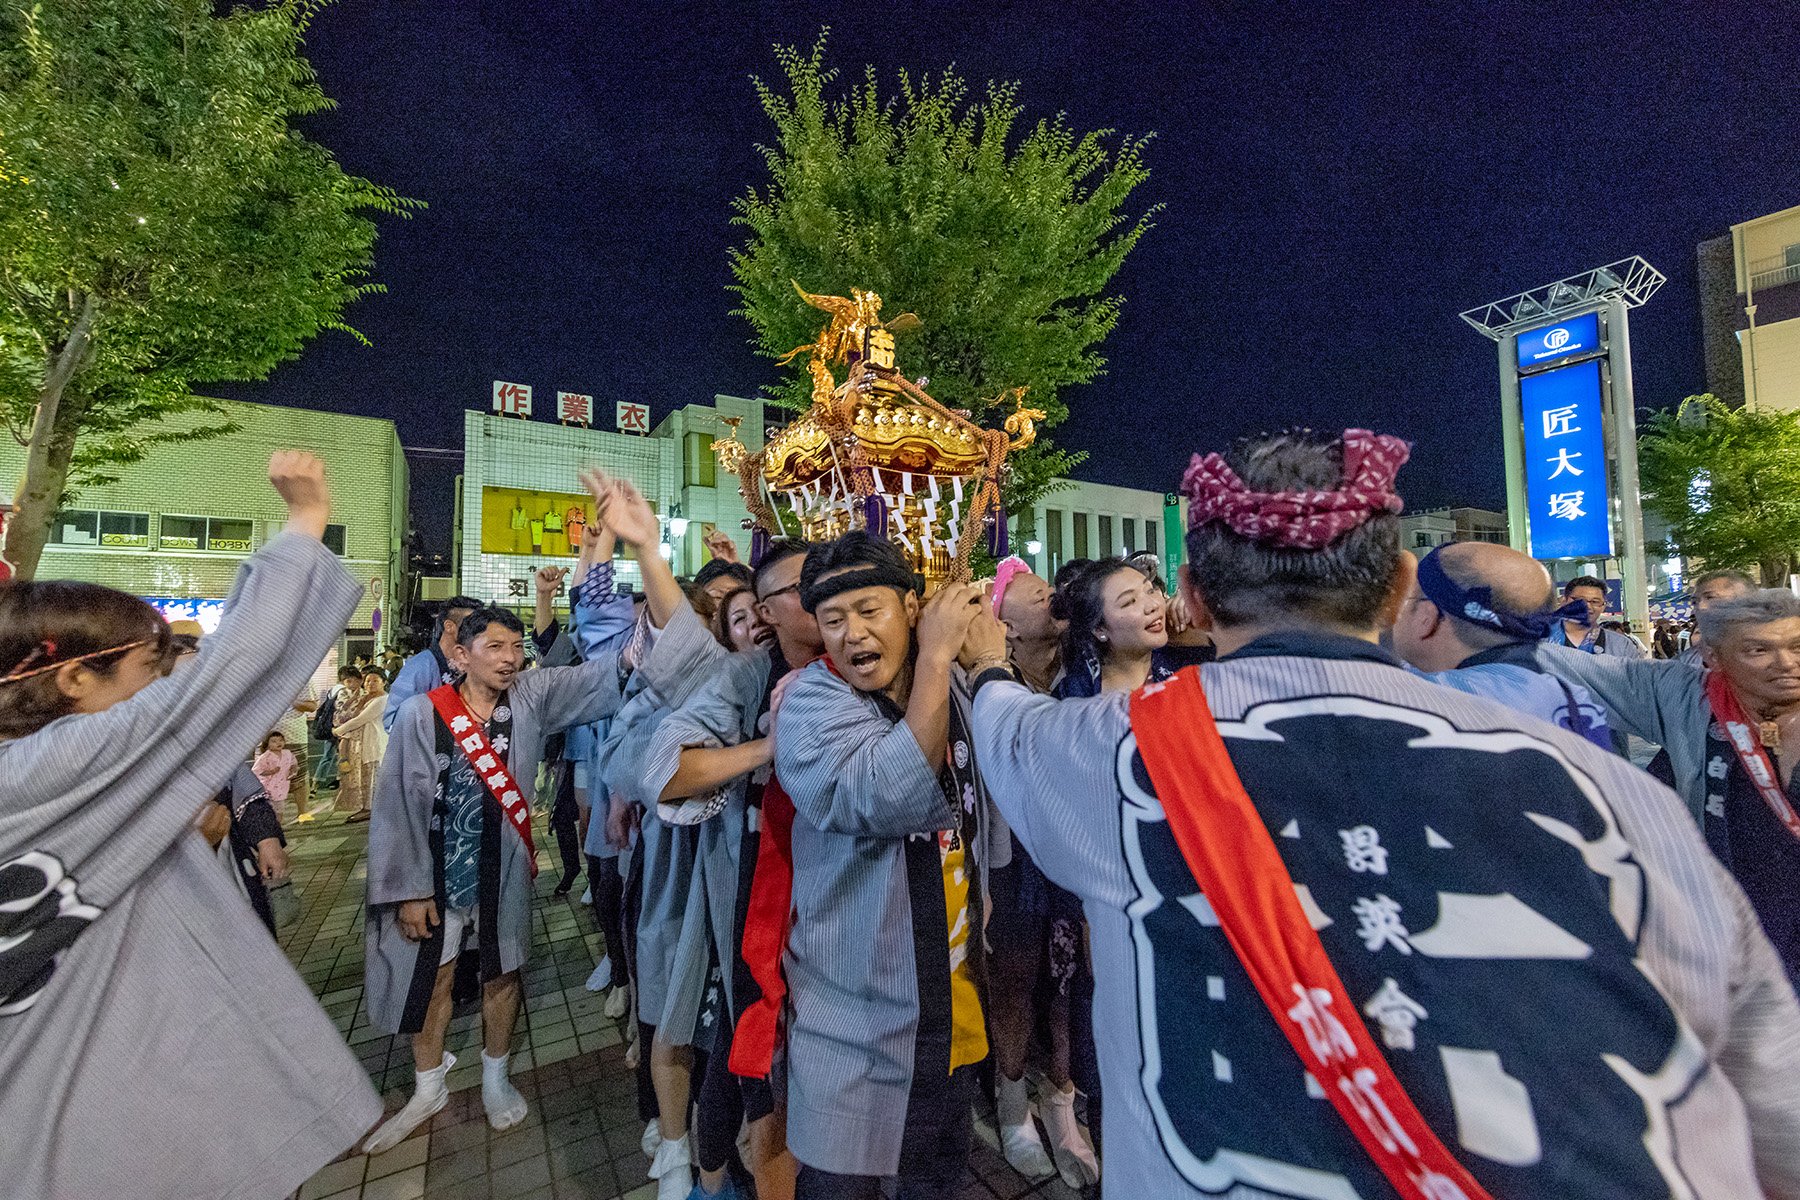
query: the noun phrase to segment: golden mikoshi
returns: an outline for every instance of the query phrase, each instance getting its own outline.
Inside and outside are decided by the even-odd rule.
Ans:
[[[854,288],[850,297],[811,295],[795,285],[804,300],[832,317],[815,340],[786,354],[782,364],[807,351],[813,386],[812,405],[753,454],[735,437],[738,419],[727,419],[733,435],[713,445],[720,464],[740,477],[740,492],[758,527],[775,537],[784,531],[773,499],[784,497],[808,540],[826,540],[855,528],[885,535],[903,548],[928,585],[970,579],[969,556],[983,532],[983,519],[998,508],[1001,474],[1006,455],[1032,444],[1042,411],[1023,407],[1024,388],[1013,389],[995,401],[1015,406],[1000,431],[976,425],[965,411],[946,408],[896,369],[894,335],[921,324],[911,313],[883,322],[879,294]],[[848,377],[840,384],[831,366],[846,363]]]

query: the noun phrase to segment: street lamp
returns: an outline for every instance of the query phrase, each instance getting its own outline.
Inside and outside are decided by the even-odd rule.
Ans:
[[[673,537],[679,538],[684,536],[689,524],[689,519],[677,516],[670,518],[669,523],[670,531]]]
[[[1028,554],[1035,557],[1042,551],[1042,542],[1036,539],[1031,539],[1027,541],[1025,548]]]
[[[658,549],[659,555],[665,559],[673,560],[674,552],[674,548],[669,542],[660,542]]]

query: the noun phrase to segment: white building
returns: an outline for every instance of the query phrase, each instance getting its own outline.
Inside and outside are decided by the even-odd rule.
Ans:
[[[1068,561],[1152,551],[1162,560],[1164,576],[1172,581],[1172,567],[1186,560],[1183,548],[1187,500],[1175,496],[1109,485],[1070,480],[1065,487],[1045,494],[1028,510],[1013,514],[1010,522],[1012,547],[1040,575],[1049,579]]]
[[[763,406],[758,400],[716,395],[714,405],[691,404],[670,414],[647,436],[536,421],[471,410],[465,413],[464,471],[458,489],[452,587],[478,599],[519,606],[531,603],[533,574],[543,564],[571,565],[579,551],[579,534],[569,526],[594,519],[592,500],[576,481],[579,469],[591,466],[633,481],[662,518],[665,550],[678,574],[692,573],[709,556],[701,540],[716,528],[727,531],[747,560],[750,535],[741,526],[748,514],[737,492],[737,479],[718,469],[711,443],[729,432],[722,418],[741,417],[736,437],[752,450],[761,448],[764,435]],[[632,554],[618,564],[618,582],[636,584],[641,579]]]
[[[580,536],[570,537],[571,519],[592,520],[592,502],[576,481],[577,470],[592,466],[633,480],[662,518],[667,553],[677,574],[692,574],[710,557],[702,540],[716,528],[730,535],[745,562],[749,557],[748,513],[738,492],[738,479],[718,466],[712,443],[733,434],[724,419],[741,418],[735,436],[752,452],[761,449],[768,432],[759,400],[717,395],[713,405],[690,404],[669,414],[647,435],[619,433],[471,410],[465,413],[464,471],[458,486],[453,575],[425,599],[445,599],[453,589],[479,599],[523,608],[532,602],[532,577],[542,564],[573,565]],[[1163,560],[1165,577],[1183,557],[1185,500],[1166,509],[1164,494],[1071,480],[1009,520],[1013,549],[1047,579],[1068,560],[1152,550]],[[641,581],[633,556],[616,563],[619,584]]]

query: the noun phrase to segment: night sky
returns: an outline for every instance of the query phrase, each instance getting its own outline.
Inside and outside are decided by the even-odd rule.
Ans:
[[[1172,488],[1191,450],[1271,427],[1365,425],[1417,441],[1400,484],[1410,506],[1503,505],[1495,348],[1456,318],[1462,309],[1636,253],[1670,276],[1659,295],[1632,316],[1637,403],[1661,407],[1704,388],[1694,246],[1737,222],[1800,203],[1800,26],[1775,5],[1483,5],[1049,4],[612,4],[551,0],[342,0],[315,19],[307,51],[337,109],[304,124],[350,170],[431,205],[409,219],[381,218],[374,279],[388,288],[347,311],[374,347],[328,332],[263,383],[208,386],[209,394],[394,418],[406,447],[461,448],[462,410],[487,407],[493,378],[529,383],[552,412],[556,389],[650,402],[653,417],[720,392],[751,396],[780,370],[751,351],[749,324],[729,312],[730,200],[766,177],[754,146],[771,135],[748,76],[779,80],[771,43],[809,44],[830,23],[829,61],[852,79],[873,62],[884,80],[954,65],[977,93],[988,79],[1018,79],[1028,119],[1064,111],[1076,127],[1157,134],[1129,212],[1167,205],[1113,283],[1127,303],[1098,381],[1064,393],[1073,415],[1053,436],[1091,455],[1078,477],[1156,490]],[[413,517],[428,552],[448,551],[453,460],[414,455]]]

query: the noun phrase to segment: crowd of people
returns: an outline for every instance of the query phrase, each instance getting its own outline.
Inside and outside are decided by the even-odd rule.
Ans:
[[[481,1012],[483,1111],[496,1131],[527,1117],[509,1060],[541,864],[560,860],[557,894],[583,884],[605,951],[589,984],[629,1026],[647,1175],[661,1199],[950,1197],[968,1165],[977,1097],[992,1096],[1002,1154],[1021,1175],[1117,1197],[1800,1197],[1800,783],[1800,598],[1724,571],[1697,580],[1692,636],[1639,640],[1604,625],[1604,583],[1584,576],[1557,588],[1541,563],[1499,544],[1449,543],[1416,559],[1399,546],[1401,439],[1350,430],[1270,434],[1192,459],[1185,566],[1171,578],[1147,555],[1068,562],[1047,579],[1010,557],[986,580],[924,588],[898,545],[857,530],[823,543],[776,538],[748,565],[723,552],[690,581],[640,552],[641,592],[615,586],[615,548],[653,549],[658,518],[629,482],[584,472],[595,506],[574,568],[539,571],[533,620],[465,596],[445,604],[428,646],[403,664],[353,663],[324,697],[304,686],[356,604],[358,587],[321,543],[330,494],[316,458],[278,453],[269,477],[290,508],[285,531],[246,562],[217,630],[191,645],[143,601],[88,584],[0,584],[0,1119],[11,1134],[9,1196],[286,1196],[346,1148],[389,1150],[446,1106],[459,972]],[[413,1093],[390,1113],[269,934],[284,921],[285,833],[325,776],[303,756],[309,732],[335,756],[340,811],[368,825],[365,991],[372,1023],[412,1042]],[[533,808],[548,809],[557,859],[536,847]]]

